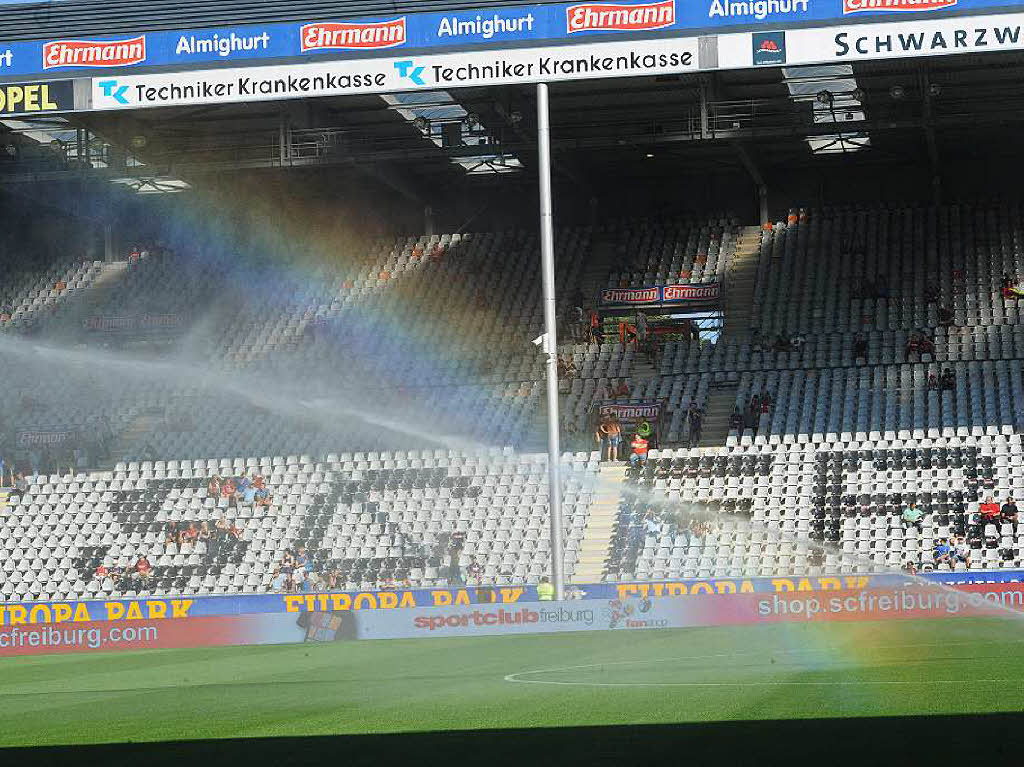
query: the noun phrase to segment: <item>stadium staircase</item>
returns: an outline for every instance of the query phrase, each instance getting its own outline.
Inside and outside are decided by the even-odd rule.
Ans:
[[[724,339],[733,342],[749,339],[758,269],[761,251],[762,231],[761,226],[750,226],[742,229],[737,240],[735,250],[729,262],[724,309]]]
[[[604,573],[619,512],[619,504],[626,476],[626,463],[615,464],[603,463],[600,468],[596,487],[588,521],[579,550],[579,556],[574,581],[579,584],[600,582]]]
[[[607,286],[609,275],[615,265],[616,249],[616,243],[609,239],[599,239],[595,238],[592,242],[588,256],[588,260],[580,282],[580,289],[588,304],[596,301],[600,291]]]
[[[735,408],[738,388],[736,385],[721,385],[712,389],[709,394],[705,409],[700,447],[720,447],[725,445],[730,432],[729,419]]]
[[[124,460],[139,460],[148,440],[164,425],[163,412],[146,411],[139,414],[121,433],[116,439],[111,447],[109,465],[102,467],[108,470],[112,468],[114,462]]]
[[[103,264],[101,273],[78,301],[63,314],[59,328],[53,332],[55,339],[69,342],[82,341],[89,334],[84,323],[91,317],[99,313],[99,308],[108,304],[110,295],[127,273],[128,261],[117,261]]]

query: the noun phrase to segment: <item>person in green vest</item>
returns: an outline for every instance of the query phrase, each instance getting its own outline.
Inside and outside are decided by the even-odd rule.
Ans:
[[[555,588],[546,576],[541,578],[537,587],[538,599],[540,601],[553,601],[555,594]]]

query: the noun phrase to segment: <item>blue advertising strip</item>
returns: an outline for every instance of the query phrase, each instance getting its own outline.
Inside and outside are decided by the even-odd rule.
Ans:
[[[429,607],[459,608],[474,605],[507,606],[536,601],[537,594],[535,586],[467,586],[336,593],[228,595],[218,596],[109,598],[79,601],[0,604],[0,627],[31,624],[78,623],[112,620],[136,621],[260,614],[318,612],[357,612]],[[611,602],[625,599],[756,593],[789,593],[889,587],[914,582],[908,576],[897,574],[851,576],[804,576],[610,583],[591,584],[570,588],[572,601],[602,600]],[[947,585],[1024,582],[1024,571],[985,571],[973,573],[928,573],[915,579]]]
[[[513,46],[542,43],[563,43],[605,37],[627,38],[712,32],[733,27],[769,29],[811,22],[845,22],[881,17],[896,20],[988,11],[1020,6],[1020,0],[701,0],[685,3],[680,0],[639,3],[606,3],[592,2],[484,8],[452,13],[412,14],[353,19],[317,19],[301,22],[131,34],[83,39],[58,39],[0,44],[0,78],[20,76],[51,77],[162,67],[182,69],[214,62],[259,63],[275,60],[320,57],[340,58],[421,50],[460,50],[481,46]]]

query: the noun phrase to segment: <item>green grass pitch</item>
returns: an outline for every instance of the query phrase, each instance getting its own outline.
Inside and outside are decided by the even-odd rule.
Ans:
[[[4,708],[0,745],[77,744],[238,737],[396,732],[490,728],[956,713],[1016,712],[1024,709],[1024,624],[1013,619],[956,620],[768,626],[455,639],[344,642],[302,645],[153,651],[120,654],[51,656],[0,659],[0,705]]]

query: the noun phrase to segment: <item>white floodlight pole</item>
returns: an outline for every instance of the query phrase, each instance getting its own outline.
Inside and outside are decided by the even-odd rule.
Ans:
[[[552,203],[549,106],[548,85],[540,82],[537,86],[538,150],[541,248],[545,333],[544,351],[547,355],[546,375],[548,416],[548,462],[551,562],[552,579],[557,601],[564,599],[564,556],[560,474],[559,411],[557,359],[557,321],[555,287],[553,222]]]

